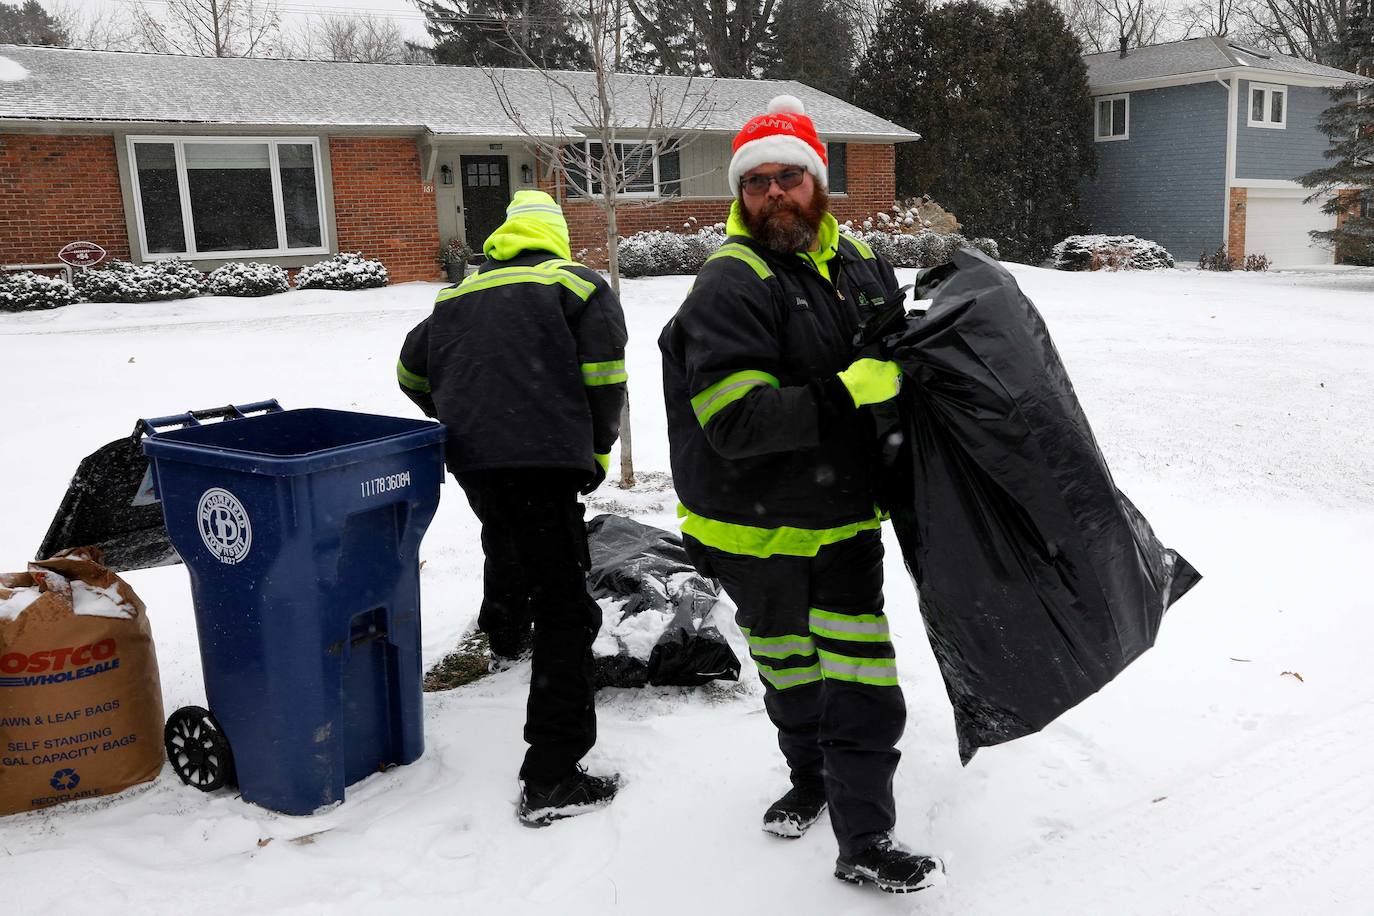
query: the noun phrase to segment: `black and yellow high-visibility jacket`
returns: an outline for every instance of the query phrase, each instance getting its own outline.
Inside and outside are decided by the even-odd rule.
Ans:
[[[686,300],[660,336],[672,471],[685,533],[717,549],[754,556],[789,555],[812,556],[823,546],[879,526],[874,498],[873,426],[835,376],[857,357],[854,337],[864,318],[881,311],[899,288],[892,267],[861,242],[842,235],[828,213],[821,228],[819,252],[786,256],[770,251],[750,238],[734,204],[726,243],[707,260]]]
[[[447,465],[454,473],[497,468],[576,468],[593,473],[598,460],[604,468],[617,435],[626,386],[624,351],[627,338],[621,305],[601,274],[569,259],[566,224],[555,202],[540,192],[521,191],[509,207],[507,221],[486,241],[487,263],[461,283],[439,292],[433,313],[410,332],[403,345],[397,369],[401,389],[427,414],[448,426]]]

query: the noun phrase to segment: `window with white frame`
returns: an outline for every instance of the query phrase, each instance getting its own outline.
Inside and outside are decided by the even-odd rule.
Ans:
[[[1248,126],[1281,129],[1286,127],[1286,87],[1277,85],[1250,83],[1250,99],[1248,119]]]
[[[679,159],[677,149],[663,150],[661,145],[652,142],[631,141],[615,143],[617,166],[619,196],[646,197],[670,196],[679,194],[681,185]],[[604,193],[601,175],[597,172],[588,177],[581,167],[584,161],[603,161],[603,144],[596,141],[586,141],[568,157],[568,168],[574,188],[584,194],[600,196]]]
[[[128,142],[138,227],[144,242],[145,257],[152,259],[177,255],[192,257],[232,257],[327,253],[324,225],[322,176],[317,138],[129,137]]]
[[[1101,97],[1096,100],[1096,121],[1095,140],[1100,141],[1124,140],[1129,138],[1129,94]]]

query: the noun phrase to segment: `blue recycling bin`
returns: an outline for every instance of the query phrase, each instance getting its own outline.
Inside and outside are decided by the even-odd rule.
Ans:
[[[303,815],[345,799],[345,787],[387,766],[415,761],[423,752],[418,548],[439,502],[446,428],[432,422],[326,409],[281,410],[267,401],[274,412],[197,426],[192,415],[145,421],[151,434],[144,442],[170,540],[189,570],[209,712],[205,722],[168,721],[168,750],[174,749],[174,724],[181,730],[173,763],[183,779],[204,789],[224,783],[223,741],[232,752],[228,762],[244,799],[285,814]],[[161,432],[157,426],[188,421],[193,425]]]

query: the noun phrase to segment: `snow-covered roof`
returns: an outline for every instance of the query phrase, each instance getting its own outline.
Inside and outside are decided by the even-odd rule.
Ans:
[[[484,70],[473,67],[372,64],[263,59],[211,58],[127,52],[94,51],[0,44],[0,57],[27,71],[27,77],[0,87],[0,119],[265,125],[319,125],[427,129],[433,134],[508,138],[516,134]],[[918,134],[796,81],[729,79],[715,80],[616,74],[617,113],[624,129],[647,127],[651,83],[661,88],[671,112],[685,96],[689,106],[704,93],[711,94],[712,110],[696,129],[734,133],[748,117],[764,112],[771,97],[788,93],[801,99],[823,137],[898,143],[918,139]],[[587,126],[563,91],[551,88],[536,70],[501,69],[493,71],[532,130],[546,134],[553,119],[569,130]],[[591,73],[559,71],[555,77],[593,98]]]
[[[1116,51],[1085,55],[1090,85],[1095,93],[1121,84],[1195,74],[1206,76],[1216,72],[1244,68],[1248,70],[1268,71],[1270,76],[1281,79],[1283,75],[1309,77],[1337,84],[1360,79],[1356,74],[1277,53],[1257,50],[1223,37],[1210,36],[1131,49],[1124,58]]]

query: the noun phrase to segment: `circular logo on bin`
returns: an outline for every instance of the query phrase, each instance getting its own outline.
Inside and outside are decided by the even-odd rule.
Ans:
[[[252,541],[252,532],[249,517],[239,500],[231,493],[221,488],[212,488],[202,493],[197,510],[200,534],[208,550],[222,562],[230,565],[240,563],[249,553]]]

